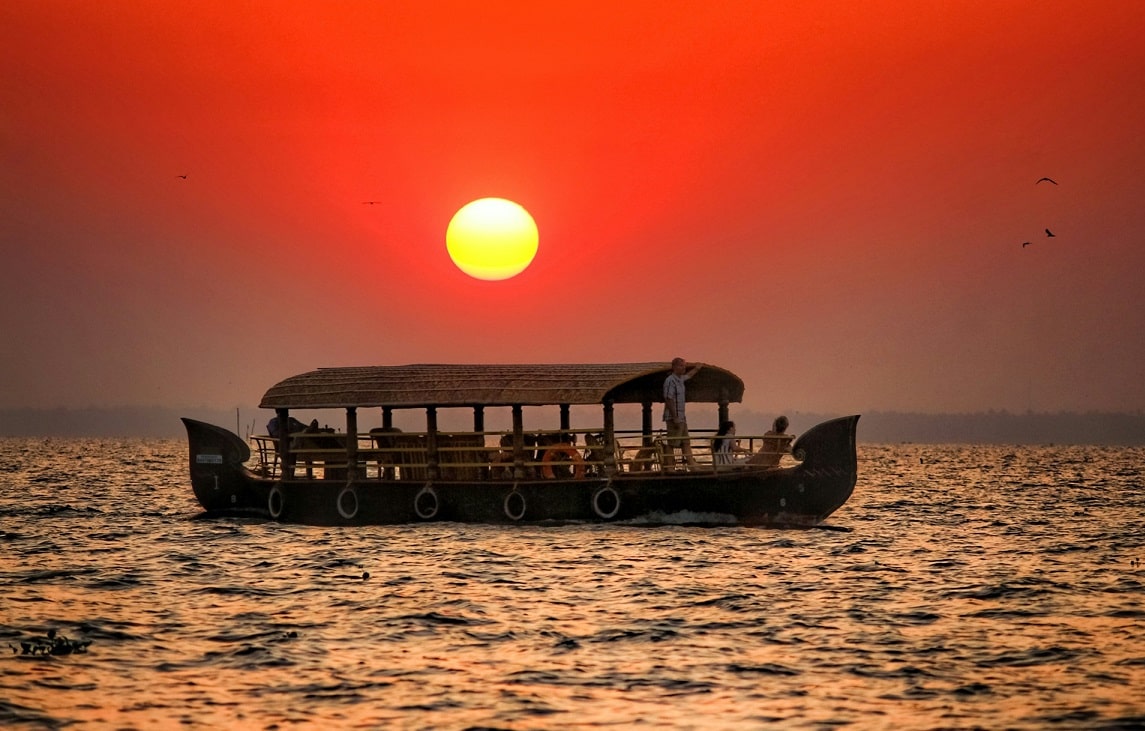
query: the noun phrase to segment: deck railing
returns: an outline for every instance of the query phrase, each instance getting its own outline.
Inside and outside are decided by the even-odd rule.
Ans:
[[[699,431],[688,438],[696,464],[689,468],[684,462],[681,439],[670,452],[666,449],[669,439],[663,432],[647,435],[637,431],[616,431],[613,449],[606,449],[599,431],[576,429],[526,432],[524,452],[518,460],[510,444],[502,445],[502,438],[511,438],[513,432],[437,432],[434,439],[436,450],[431,450],[428,432],[383,431],[377,429],[356,435],[351,465],[347,434],[326,432],[292,434],[289,470],[295,478],[324,479],[347,479],[351,474],[359,480],[428,480],[433,473],[446,480],[507,480],[539,477],[576,478],[607,474],[610,469],[622,472],[657,472],[681,469],[717,471],[743,464],[749,456],[781,465],[790,459],[789,444],[780,452],[762,453],[762,446],[770,443],[762,436],[736,436],[736,440],[744,451],[733,455],[733,465],[721,464],[712,453],[712,432]],[[263,476],[277,478],[283,474],[276,438],[266,435],[251,435],[251,470]]]

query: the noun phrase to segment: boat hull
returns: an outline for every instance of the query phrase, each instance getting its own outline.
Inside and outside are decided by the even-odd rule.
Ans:
[[[804,526],[817,524],[843,505],[851,495],[857,481],[856,415],[821,423],[806,432],[791,446],[800,463],[786,468],[753,467],[685,472],[642,472],[576,479],[429,481],[390,479],[267,479],[246,468],[250,450],[244,441],[224,428],[184,418],[189,438],[191,483],[198,500],[208,514],[254,516],[286,522],[319,525],[401,524],[440,521],[497,524],[546,524],[576,522],[606,522],[738,525]]]

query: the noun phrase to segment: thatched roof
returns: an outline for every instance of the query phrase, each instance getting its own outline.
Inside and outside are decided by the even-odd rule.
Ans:
[[[468,365],[430,364],[390,366],[323,368],[287,378],[269,389],[259,405],[264,408],[336,408],[355,407],[487,406],[577,404],[600,404],[609,398],[615,403],[638,403],[662,401],[662,385],[671,368],[669,363]],[[741,402],[744,382],[732,373],[716,366],[705,365],[688,383],[688,402]]]

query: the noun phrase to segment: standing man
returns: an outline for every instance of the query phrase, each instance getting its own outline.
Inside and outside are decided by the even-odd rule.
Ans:
[[[666,423],[665,469],[675,465],[674,449],[677,443],[681,444],[683,455],[688,466],[697,465],[692,452],[688,433],[685,410],[686,399],[685,392],[685,382],[693,377],[702,367],[702,363],[696,363],[690,371],[684,358],[677,357],[672,360],[672,372],[664,382],[663,391],[665,406],[663,418]]]

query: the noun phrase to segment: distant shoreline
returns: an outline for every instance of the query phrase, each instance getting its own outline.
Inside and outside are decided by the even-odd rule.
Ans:
[[[967,414],[931,414],[873,411],[862,414],[857,435],[860,443],[1007,444],[1068,444],[1145,446],[1145,413],[1064,412],[1050,413],[1015,413],[995,411]],[[0,437],[182,438],[185,434],[179,417],[186,416],[233,429],[242,421],[238,430],[242,436],[252,428],[260,432],[270,412],[252,407],[230,410],[198,408],[176,409],[157,407],[119,407],[78,409],[0,409]],[[732,405],[732,413],[741,434],[760,434],[768,428],[773,416]],[[787,411],[793,433],[798,434],[816,423],[841,415]],[[468,428],[463,424],[442,424],[442,428]],[[490,418],[489,431],[503,428]],[[638,425],[618,423],[618,428],[638,428]],[[697,423],[693,429],[705,429],[712,425]],[[331,417],[330,425],[341,426],[341,421]]]

